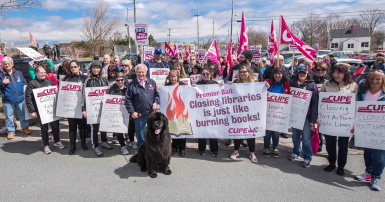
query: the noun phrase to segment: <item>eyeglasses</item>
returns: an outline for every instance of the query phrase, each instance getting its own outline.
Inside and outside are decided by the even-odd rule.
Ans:
[[[209,73],[203,73],[200,75],[205,76],[209,76],[211,74]]]
[[[189,59],[192,60],[196,60],[194,59]]]
[[[118,82],[123,82],[124,80],[125,79],[121,79],[117,80],[114,81]]]
[[[239,71],[240,74],[244,74],[248,73],[248,71]]]
[[[129,65],[121,65],[124,67],[129,67]]]
[[[79,67],[78,66],[70,66],[70,69],[74,69]]]
[[[382,60],[377,60],[377,62],[382,62]]]
[[[325,72],[327,70],[325,69],[316,69],[317,72],[321,71]]]

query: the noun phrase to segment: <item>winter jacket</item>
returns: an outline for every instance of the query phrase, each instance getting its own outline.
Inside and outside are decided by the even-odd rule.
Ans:
[[[264,72],[263,76],[263,80],[271,79],[270,78],[273,72],[274,67],[275,69],[274,65],[275,64],[269,66],[269,68],[268,66]],[[286,67],[282,66],[281,68],[283,68],[287,78],[290,79],[291,77],[290,71],[289,73],[288,70]]]
[[[139,83],[138,79],[135,79],[128,85],[125,98],[125,103],[128,113],[132,115],[135,112],[139,113],[143,115],[148,115],[152,110],[153,105],[154,103],[158,103],[159,105],[159,94],[157,90],[156,82],[150,78],[147,78],[146,85],[145,83],[145,88]]]
[[[150,68],[165,68],[170,69],[170,67],[166,60],[161,59],[161,63],[159,63],[155,62],[155,58],[154,58],[149,61],[145,61],[144,63],[147,67],[147,76],[149,79],[150,75]]]
[[[307,90],[312,92],[312,96],[310,102],[309,108],[307,114],[306,119],[309,119],[310,123],[316,123],[318,115],[318,100],[319,96],[316,84],[315,85],[314,80],[310,79],[299,85],[296,79],[293,79],[291,82],[291,87],[299,88]]]
[[[358,94],[358,101],[365,101],[365,97],[367,93],[367,90],[361,90]],[[379,97],[377,101],[385,101],[385,91],[383,90],[382,90]]]
[[[48,79],[52,81],[54,85],[55,85],[59,88],[57,80],[54,74],[53,73],[49,73],[47,74],[46,75],[46,79]]]
[[[319,77],[316,75],[313,76],[313,79],[316,84],[321,84],[325,83],[328,79],[329,81],[329,76],[327,74],[323,77]]]
[[[45,54],[49,54],[51,49],[48,45],[46,45],[43,47],[43,51]]]
[[[334,82],[329,80],[330,81],[327,81],[322,85],[320,93],[321,92],[330,92],[347,93],[357,93],[358,91],[358,87],[356,83],[354,82],[350,83],[346,85],[342,82],[341,82],[338,84]]]
[[[207,81],[203,80],[201,80],[195,83],[198,85],[202,85],[211,84],[218,84],[218,82],[216,81],[211,80]]]
[[[53,80],[45,79],[42,80],[36,79],[28,82],[25,93],[25,100],[27,108],[29,113],[38,112],[38,110],[35,99],[33,93],[33,89],[41,88],[51,86],[55,86],[55,84],[51,81]]]
[[[166,86],[172,86],[172,84],[173,83],[169,82],[164,85]],[[180,81],[179,80],[179,85],[185,85],[185,83]]]
[[[253,73],[257,73],[259,74],[258,76],[258,80],[259,82],[262,81],[262,74],[259,68],[257,68],[259,67],[253,64],[251,64],[251,67],[250,67]],[[236,65],[232,67],[229,79],[229,81],[232,81],[233,75],[233,71],[235,70],[239,70],[240,65]]]
[[[2,95],[2,101],[5,102],[20,102],[24,100],[24,85],[28,85],[22,73],[14,68],[13,67],[12,74],[11,76],[6,70],[0,72],[0,87]],[[3,81],[5,78],[9,79],[9,83],[4,85]]]
[[[382,64],[377,64],[375,67],[375,69],[382,70],[384,73],[385,71],[385,63],[380,63]]]
[[[125,75],[125,86],[128,86],[131,81],[137,78],[136,77],[135,71],[131,71]]]
[[[290,82],[288,81],[286,81],[283,83],[284,87],[284,94],[290,94]],[[274,85],[272,80],[268,79],[265,81],[268,82],[270,86]]]
[[[109,94],[114,95],[118,95],[125,96],[127,90],[127,86],[126,86],[122,89],[121,89],[116,85],[118,84],[114,84],[109,88],[108,93]]]

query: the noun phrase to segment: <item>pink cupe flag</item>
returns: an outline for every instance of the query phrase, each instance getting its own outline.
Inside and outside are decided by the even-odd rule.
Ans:
[[[232,41],[229,41],[228,48],[227,63],[227,69],[228,73],[232,71],[231,70],[233,66],[232,54],[233,48],[231,44],[232,44]]]
[[[174,50],[173,51],[174,55],[173,56],[178,58],[179,59],[180,59],[179,54],[177,52],[176,44],[174,44]]]
[[[189,51],[186,52],[186,60],[189,60],[191,53],[191,48],[189,45]]]
[[[278,44],[275,31],[274,28],[273,20],[272,19],[271,26],[271,31],[269,39],[269,45],[270,49],[269,50],[269,54],[268,52],[270,59],[270,64],[273,64],[273,59],[276,54],[277,56],[278,48]]]
[[[305,43],[297,38],[290,30],[285,21],[282,15],[281,16],[281,21],[280,38],[280,42],[283,44],[295,44],[298,50],[305,56],[310,59],[314,61],[316,61],[316,59],[312,56],[317,53],[316,52],[316,51]]]
[[[220,70],[221,74],[222,74],[223,69],[221,65],[219,52],[217,47],[216,40],[213,40],[213,41],[210,47],[206,53],[206,57],[210,58],[212,63],[214,63],[218,65],[218,69]]]
[[[174,54],[172,50],[168,44],[169,43],[165,42],[165,53],[171,56],[175,55]]]
[[[242,12],[242,22],[240,36],[239,40],[238,55],[238,62],[239,60],[239,56],[242,52],[247,51],[249,50],[248,37],[246,29],[245,19],[244,12]]]

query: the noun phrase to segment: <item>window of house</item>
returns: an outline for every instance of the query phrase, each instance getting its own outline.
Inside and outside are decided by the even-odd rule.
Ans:
[[[338,48],[338,43],[331,43],[331,48]]]
[[[354,44],[348,44],[348,48],[354,48]]]
[[[361,42],[361,47],[365,48],[363,47],[369,47],[369,42]]]

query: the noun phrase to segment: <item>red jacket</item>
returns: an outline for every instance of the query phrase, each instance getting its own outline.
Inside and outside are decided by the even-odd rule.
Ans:
[[[287,81],[286,81],[282,84],[284,84],[284,94],[291,94],[290,91],[290,83]],[[273,81],[269,80],[271,79],[266,79],[266,82],[270,83],[269,84],[269,85],[273,85]]]
[[[56,77],[55,77],[53,73],[50,73],[46,74],[46,79],[52,80],[51,81],[55,84],[53,85],[56,85],[58,89],[59,89],[59,88]]]

